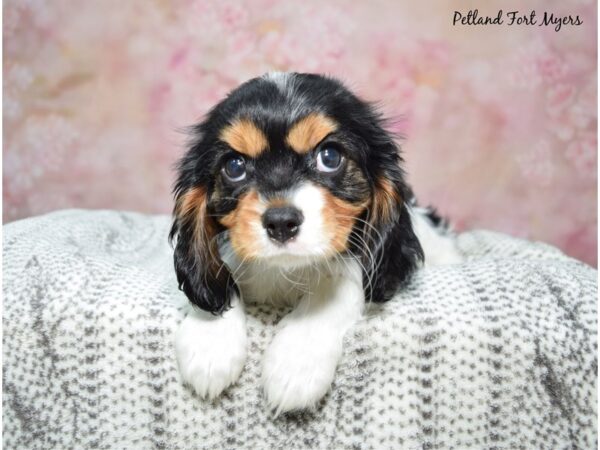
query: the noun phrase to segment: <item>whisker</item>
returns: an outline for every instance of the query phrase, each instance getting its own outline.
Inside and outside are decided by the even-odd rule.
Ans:
[[[382,241],[384,237],[382,237],[380,232],[373,225],[373,224],[365,220],[355,216],[346,215],[336,214],[337,217],[348,218],[355,220],[364,224],[368,226],[371,230],[375,232]]]
[[[351,238],[359,240],[359,243],[364,245],[365,247],[359,246],[360,249],[364,248],[369,254],[368,258],[369,260],[369,265],[372,272],[375,273],[380,268],[383,261],[383,252],[377,249],[377,259],[364,240],[359,236],[356,235]]]
[[[294,287],[300,291],[306,294],[310,294],[310,291],[308,290],[308,286],[306,286],[302,283],[301,282],[292,280],[285,275],[282,268],[280,267],[279,269],[280,275]]]
[[[369,222],[355,216],[350,216],[346,215],[336,214],[337,217],[349,218],[357,221],[362,223],[368,227],[373,233],[366,233],[370,240],[373,244],[373,248],[377,246],[374,244],[380,244],[383,242],[383,238],[380,232]],[[370,251],[369,246],[365,240],[355,233],[352,233],[349,238],[352,236],[358,239],[371,254],[370,258],[372,270],[375,271],[379,268],[382,262],[383,258],[383,252],[377,250],[377,259],[375,259],[375,255]],[[358,243],[352,242],[356,245]]]
[[[370,293],[372,293],[374,283],[374,279],[377,275],[377,271],[379,270],[380,266],[383,261],[382,253],[379,253],[379,258],[375,261],[369,249],[369,256],[368,258],[365,252],[365,256],[369,260],[368,269],[359,261],[365,271],[368,278],[369,284],[368,288]],[[363,244],[365,242],[358,236],[353,236],[353,238],[358,239]],[[361,249],[363,248],[361,245],[357,248]],[[368,246],[364,248],[368,250]]]
[[[349,249],[347,251],[356,259],[358,263],[364,271],[367,278],[368,284],[367,288],[372,289],[373,285],[373,279],[378,266],[375,264],[372,252],[370,250],[366,244],[363,239],[356,235],[351,235],[348,239],[351,243],[355,244],[358,250],[360,250],[365,258],[368,262],[368,269],[365,265],[357,255]]]
[[[365,267],[364,265],[356,255],[350,251],[349,251],[355,258],[355,260],[364,272],[367,278],[367,288],[369,293],[371,293],[373,288],[373,273],[369,272]],[[371,300],[371,296],[366,300],[370,302]]]

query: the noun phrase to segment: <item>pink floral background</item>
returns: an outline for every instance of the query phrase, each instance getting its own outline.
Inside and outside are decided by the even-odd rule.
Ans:
[[[234,1],[8,0],[4,2],[4,101],[3,218],[5,222],[58,209],[74,207],[123,209],[155,213],[171,211],[170,190],[174,179],[173,164],[183,152],[185,137],[180,130],[198,119],[239,82],[271,70],[323,72],[340,77],[366,99],[379,100],[385,113],[397,119],[395,127],[407,137],[403,145],[409,178],[422,202],[436,204],[460,229],[481,227],[548,242],[591,264],[597,265],[597,73],[596,2],[592,0],[551,1],[531,0],[525,3],[512,0],[476,1],[382,1],[311,0],[280,2],[273,0]],[[583,25],[563,27],[557,33],[552,26],[452,26],[454,9],[464,12],[477,7],[480,14],[496,15],[499,9],[510,11],[580,15]]]

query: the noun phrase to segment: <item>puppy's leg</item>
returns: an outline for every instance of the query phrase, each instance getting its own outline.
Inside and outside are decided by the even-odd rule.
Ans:
[[[263,367],[263,382],[268,403],[277,413],[312,407],[327,393],[334,378],[335,369],[342,354],[343,334],[359,320],[364,304],[364,295],[362,285],[361,272],[356,262],[352,261],[345,267],[336,267],[331,275],[322,274],[318,285],[312,288],[312,292],[304,297],[294,311],[282,319],[279,330],[266,352]]]
[[[237,380],[244,366],[247,348],[246,320],[241,301],[237,297],[232,300],[232,307],[221,316],[215,316],[208,312],[192,308],[188,315],[183,320],[176,334],[175,347],[181,375],[185,383],[190,385],[200,396],[211,399],[217,396],[227,387]]]
[[[424,265],[428,266],[459,264],[464,260],[456,245],[455,235],[445,230],[443,226],[436,226],[428,217],[428,211],[426,208],[415,207],[409,208],[413,229],[422,247],[425,256]]]

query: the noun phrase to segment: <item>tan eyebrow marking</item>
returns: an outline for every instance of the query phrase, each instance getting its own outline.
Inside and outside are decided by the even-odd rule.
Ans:
[[[286,140],[287,144],[296,152],[302,154],[306,153],[314,149],[318,143],[324,139],[329,134],[337,130],[338,126],[334,120],[320,113],[314,113],[305,117],[293,125],[288,134]]]
[[[255,158],[268,148],[268,141],[264,133],[251,121],[247,119],[239,119],[224,128],[221,132],[219,136],[222,141],[226,143],[236,151],[252,158]]]

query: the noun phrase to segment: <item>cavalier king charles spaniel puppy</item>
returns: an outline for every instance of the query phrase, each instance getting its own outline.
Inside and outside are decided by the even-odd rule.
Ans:
[[[360,318],[366,302],[388,302],[422,263],[453,263],[461,260],[450,235],[432,210],[417,207],[405,179],[398,147],[375,108],[357,97],[336,79],[313,74],[273,73],[245,82],[212,109],[203,121],[192,128],[193,141],[179,164],[175,193],[174,220],[170,236],[174,246],[174,263],[179,286],[193,305],[176,333],[176,353],[182,378],[202,397],[214,398],[239,378],[248,352],[244,300],[293,303],[294,309],[280,321],[276,335],[264,355],[261,375],[267,402],[277,413],[314,407],[328,391],[343,350],[343,336]]]

